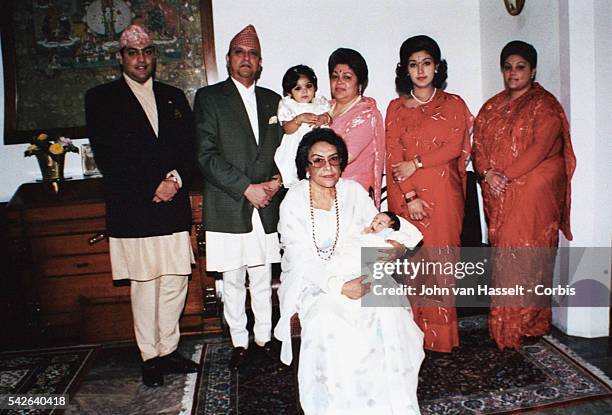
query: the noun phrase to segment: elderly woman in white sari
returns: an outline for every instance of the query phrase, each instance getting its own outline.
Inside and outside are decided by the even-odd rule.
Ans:
[[[344,275],[331,272],[328,265],[349,241],[354,229],[363,229],[377,212],[365,189],[356,182],[339,178],[346,165],[348,153],[344,141],[330,129],[317,129],[305,135],[299,146],[296,161],[300,182],[289,190],[281,206],[279,228],[283,250],[281,284],[279,290],[281,317],[274,334],[283,343],[281,359],[286,365],[292,361],[290,323],[291,316],[298,312],[302,328],[298,378],[301,405],[306,415],[345,414],[420,414],[416,394],[420,364],[424,358],[422,333],[414,322],[407,300],[402,307],[362,307],[360,301],[370,288],[365,276],[355,276],[355,266]]]

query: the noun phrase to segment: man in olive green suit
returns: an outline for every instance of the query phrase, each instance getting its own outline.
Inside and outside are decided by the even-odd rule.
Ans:
[[[254,334],[256,344],[271,354],[271,263],[280,261],[279,241],[276,229],[281,198],[278,192],[281,186],[280,176],[274,161],[274,155],[283,134],[276,116],[280,96],[272,91],[255,85],[261,70],[261,47],[254,27],[249,25],[232,39],[226,58],[229,76],[227,80],[198,90],[195,100],[194,111],[198,161],[205,180],[204,189],[204,225],[206,230],[207,270],[223,272],[224,317],[229,327],[234,349],[230,365],[235,370],[245,361],[249,340],[245,308],[246,294],[245,279],[248,271],[251,306],[255,317]]]

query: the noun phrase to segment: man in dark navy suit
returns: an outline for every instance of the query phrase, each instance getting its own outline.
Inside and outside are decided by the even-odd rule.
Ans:
[[[96,162],[103,174],[109,242],[113,279],[130,279],[131,300],[136,338],[143,362],[142,371],[143,383],[151,387],[163,385],[163,373],[182,373],[195,372],[199,366],[176,352],[180,337],[179,319],[184,307],[193,254],[190,242],[191,212],[187,186],[192,140],[192,113],[182,90],[153,80],[156,60],[156,55],[151,35],[140,25],[131,25],[123,32],[117,57],[122,67],[122,75],[118,80],[90,89],[85,96],[88,131]]]

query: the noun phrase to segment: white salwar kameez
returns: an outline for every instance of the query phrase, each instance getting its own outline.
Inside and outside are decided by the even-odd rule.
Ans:
[[[290,319],[297,311],[302,327],[298,380],[301,404],[306,415],[349,414],[381,415],[386,414],[419,414],[416,394],[419,368],[424,357],[423,346],[423,334],[413,320],[409,305],[405,307],[361,307],[361,300],[351,300],[339,293],[346,278],[341,275],[330,275],[326,262],[319,258],[314,247],[309,206],[309,182],[305,179],[288,191],[281,206],[279,228],[283,249],[281,284],[279,291],[281,316],[274,335],[283,342],[281,360],[288,365],[292,361]],[[372,201],[359,183],[341,179],[336,186],[338,200],[340,228],[337,250],[341,252],[343,244],[348,243],[352,232],[356,227],[362,229],[377,212]],[[336,230],[336,213],[332,207],[331,211],[315,210],[315,230],[318,247],[323,248],[332,245]]]

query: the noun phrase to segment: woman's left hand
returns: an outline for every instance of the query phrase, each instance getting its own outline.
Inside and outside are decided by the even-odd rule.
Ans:
[[[490,169],[485,176],[485,182],[489,185],[489,189],[493,196],[498,197],[505,192],[509,182],[508,178],[504,175],[496,170]]]
[[[377,259],[387,262],[391,262],[402,257],[406,253],[407,249],[404,245],[394,240],[388,239],[384,241],[390,244],[394,247],[388,249],[380,250],[378,251],[387,254]]]
[[[391,170],[393,178],[396,182],[400,182],[413,175],[416,170],[416,164],[412,161],[402,161],[391,166]]]

